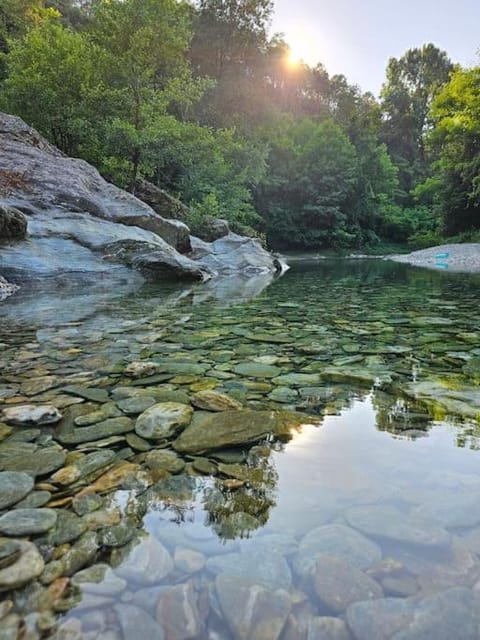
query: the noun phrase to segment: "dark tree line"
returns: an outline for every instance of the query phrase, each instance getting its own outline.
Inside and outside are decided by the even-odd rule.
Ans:
[[[268,28],[273,10],[272,0],[49,0],[0,0],[0,108],[23,117],[67,153],[93,162],[107,178],[132,191],[141,177],[171,191],[189,205],[194,226],[206,215],[227,217],[236,229],[265,234],[270,246],[307,249],[362,247],[384,242],[429,244],[447,234],[473,238],[480,227],[480,68],[464,69],[453,66],[446,53],[431,44],[407,51],[403,57],[389,61],[380,100],[350,84],[343,75],[330,76],[322,65],[288,64],[288,46],[281,36],[269,37]]]

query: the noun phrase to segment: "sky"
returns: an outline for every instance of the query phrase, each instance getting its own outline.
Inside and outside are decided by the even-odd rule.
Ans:
[[[378,94],[385,77],[385,70],[390,57],[400,57],[407,49],[431,42],[448,53],[453,62],[468,66],[480,63],[480,0],[365,0],[275,0],[275,9],[270,33],[283,33],[295,56],[301,58],[311,66],[320,61],[331,75],[343,73],[351,84],[358,84],[362,90]]]

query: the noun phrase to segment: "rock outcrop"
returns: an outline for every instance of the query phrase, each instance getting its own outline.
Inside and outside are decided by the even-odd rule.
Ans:
[[[38,281],[68,285],[74,280],[97,282],[106,275],[122,283],[135,281],[134,271],[149,279],[197,280],[204,281],[220,273],[274,273],[279,265],[257,242],[231,234],[212,244],[190,239],[188,227],[181,220],[167,220],[138,198],[105,181],[94,167],[82,160],[67,157],[19,118],[0,113],[0,273],[16,284]],[[172,204],[173,199],[162,191],[165,210],[174,211],[166,206],[166,198]],[[1,290],[7,291],[7,284],[2,281]]]

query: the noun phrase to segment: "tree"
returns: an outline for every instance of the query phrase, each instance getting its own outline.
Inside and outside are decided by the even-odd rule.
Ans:
[[[350,231],[347,205],[357,183],[357,159],[355,149],[339,126],[330,121],[318,123],[311,119],[294,120],[285,118],[277,133],[277,137],[272,145],[267,176],[258,189],[256,199],[259,210],[264,219],[268,239],[274,246],[285,247],[320,248],[328,246],[344,246],[352,243],[354,238]]]
[[[459,69],[454,72],[450,81],[439,94],[433,103],[430,115],[435,125],[429,136],[429,142],[433,150],[438,156],[434,177],[429,183],[430,188],[434,193],[435,207],[442,217],[448,234],[480,228],[480,66],[465,70]]]
[[[408,196],[416,183],[428,176],[428,162],[425,151],[424,137],[430,126],[428,115],[430,107],[434,98],[448,80],[453,66],[446,53],[440,50],[431,43],[420,48],[410,49],[400,59],[390,58],[387,68],[387,78],[381,92],[382,108],[384,116],[383,136],[392,158],[400,170],[400,184],[405,194],[404,200],[408,201]]]
[[[98,105],[98,97],[101,92],[101,79],[100,70],[102,66],[103,52],[84,35],[66,29],[54,18],[43,20],[38,26],[30,30],[23,40],[12,41],[7,61],[8,76],[4,83],[1,103],[3,108],[19,115],[36,128],[67,154],[78,155],[85,147],[95,128],[93,124]]]

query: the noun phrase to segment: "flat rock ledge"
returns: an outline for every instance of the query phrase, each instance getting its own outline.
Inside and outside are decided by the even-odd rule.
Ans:
[[[421,267],[458,272],[480,273],[480,243],[463,243],[459,244],[450,244],[440,245],[421,250],[415,251],[408,254],[387,256],[386,259]]]

